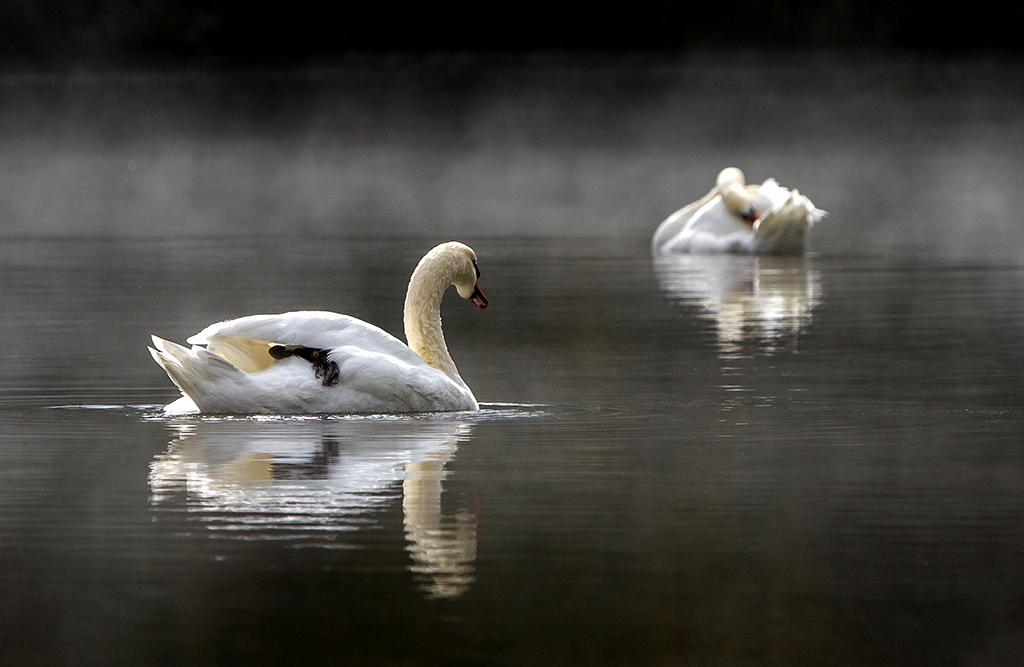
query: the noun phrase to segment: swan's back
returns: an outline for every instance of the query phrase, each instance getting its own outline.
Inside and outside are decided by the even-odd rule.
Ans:
[[[409,347],[390,334],[376,326],[350,316],[326,311],[294,311],[280,314],[247,316],[212,324],[186,340],[191,345],[204,345],[244,369],[248,366],[260,369],[268,367],[274,360],[268,349],[273,345],[295,345],[323,349],[331,349],[343,346],[353,346],[392,355],[409,363],[423,362]],[[236,362],[233,357],[238,358],[241,363]]]
[[[652,249],[655,254],[747,252],[751,251],[753,239],[750,226],[731,212],[720,195],[715,194],[681,209],[664,221],[655,234],[652,241]]]

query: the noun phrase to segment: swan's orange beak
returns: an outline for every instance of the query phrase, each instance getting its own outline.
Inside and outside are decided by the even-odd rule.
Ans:
[[[759,220],[759,214],[755,209],[751,208],[749,212],[740,216],[752,227],[756,227],[756,224]]]
[[[486,308],[488,304],[487,299],[480,289],[478,282],[476,282],[473,293],[472,293],[469,298],[473,303],[477,305],[482,309]]]

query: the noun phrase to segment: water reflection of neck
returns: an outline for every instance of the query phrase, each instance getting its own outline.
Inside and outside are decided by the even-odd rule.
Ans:
[[[426,588],[435,597],[455,598],[465,592],[474,579],[473,575],[477,544],[475,520],[471,513],[463,510],[456,513],[453,521],[445,521],[441,509],[442,482],[446,476],[445,465],[451,454],[451,449],[419,461],[410,462],[406,467],[407,477],[403,484],[403,506],[406,535],[410,543],[408,548],[415,562],[411,570],[428,578]]]

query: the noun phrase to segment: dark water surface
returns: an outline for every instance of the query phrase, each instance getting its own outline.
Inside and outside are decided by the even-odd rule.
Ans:
[[[795,59],[697,57],[675,64],[606,59],[603,63],[359,60],[304,72],[3,74],[0,82],[0,665],[506,664],[511,665],[1022,665],[1024,626],[1024,242],[1015,206],[1024,187],[1024,86],[1019,63],[869,59],[826,54]],[[490,305],[484,312],[448,294],[443,307],[446,340],[483,409],[475,414],[309,418],[163,418],[158,408],[177,396],[145,349],[151,333],[179,342],[215,320],[255,313],[322,308],[350,313],[401,336],[404,293],[414,263],[430,246],[455,237],[476,248]],[[813,230],[807,258],[699,257],[652,263],[649,236],[665,215],[704,194],[727,164],[799,189],[831,215]]]
[[[716,257],[652,264],[644,239],[633,241],[541,237],[473,237],[491,307],[481,312],[449,293],[442,309],[451,354],[485,408],[478,414],[308,418],[162,418],[157,408],[176,394],[145,349],[150,332],[180,341],[210,321],[256,312],[321,307],[356,315],[400,335],[404,289],[413,265],[436,238],[250,236],[160,240],[49,238],[10,240],[0,250],[0,334],[0,611],[4,664],[666,664],[1015,665],[1024,651],[1024,264],[918,255],[814,256],[798,259]]]

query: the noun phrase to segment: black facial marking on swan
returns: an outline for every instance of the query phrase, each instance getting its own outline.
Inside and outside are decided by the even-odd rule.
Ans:
[[[292,356],[300,357],[311,364],[316,378],[321,379],[324,386],[331,386],[337,384],[340,379],[340,371],[336,362],[331,361],[327,358],[330,350],[295,346],[273,345],[267,350],[274,359],[282,359]]]

